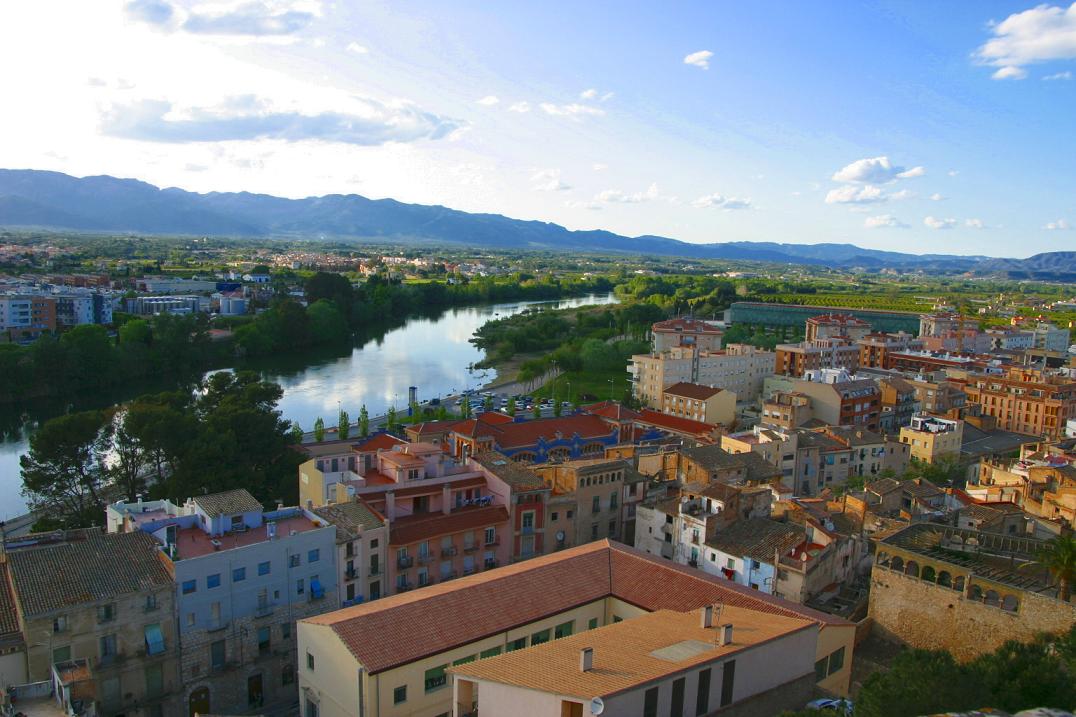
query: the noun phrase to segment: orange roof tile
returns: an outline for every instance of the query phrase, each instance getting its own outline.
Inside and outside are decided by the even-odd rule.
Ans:
[[[390,434],[381,432],[374,435],[364,440],[359,441],[353,445],[352,450],[356,452],[373,452],[379,450],[391,450],[394,446],[401,445],[406,445],[407,442]]]
[[[683,418],[666,414],[650,409],[643,409],[640,413],[639,422],[675,432],[700,435],[709,435],[716,429],[715,425]]]
[[[664,393],[676,396],[698,400],[706,400],[720,393],[724,389],[686,382],[679,382],[663,390]]]
[[[503,506],[488,506],[486,507],[465,507],[454,510],[447,515],[440,513],[431,513],[407,516],[390,521],[390,545],[395,546],[409,545],[413,543],[471,530],[475,530],[508,522],[508,510]]]

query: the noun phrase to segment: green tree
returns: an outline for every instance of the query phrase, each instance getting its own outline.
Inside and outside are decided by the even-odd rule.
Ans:
[[[484,396],[482,408],[484,412],[488,412],[492,411],[494,406],[494,398],[490,395]]]
[[[296,445],[301,445],[305,434],[299,422],[292,420],[290,428],[290,434],[291,442]]]
[[[943,712],[976,709],[990,705],[983,701],[986,695],[978,681],[966,679],[965,672],[949,653],[942,651],[915,650],[902,651],[892,662],[890,670],[873,674],[866,679],[855,703],[855,717],[915,717]]]
[[[352,306],[355,298],[355,292],[350,281],[342,275],[336,273],[318,272],[305,281],[304,292],[307,302],[311,305],[321,300],[334,302],[348,323],[351,319]]]
[[[560,417],[562,414],[562,402],[558,401],[555,401],[553,407],[553,412],[555,417]]]
[[[514,398],[509,400],[507,407],[507,415],[514,417],[517,411],[517,406]]]
[[[540,403],[536,402],[533,407],[532,412],[533,418],[537,419],[541,418],[541,408]]]
[[[368,409],[363,403],[359,413],[358,428],[360,437],[365,438],[369,435],[369,427],[370,429]]]
[[[338,433],[337,437],[342,440],[348,439],[350,432],[350,418],[346,410],[341,409],[338,418]]]
[[[336,304],[322,298],[309,306],[306,310],[309,321],[310,340],[315,344],[322,344],[340,342],[351,335],[344,315]]]
[[[42,516],[38,529],[85,527],[101,524],[104,516],[104,501],[103,491],[106,474],[104,455],[108,448],[108,417],[101,411],[88,411],[61,416],[45,423],[31,436],[29,453],[20,457],[21,474],[23,484],[22,493],[27,499],[31,511]]]
[[[396,431],[399,426],[396,408],[393,406],[388,409],[386,416],[386,428],[390,433]]]
[[[1076,580],[1076,540],[1071,533],[1061,535],[1053,539],[1036,554],[1034,562],[1028,565],[1044,568],[1051,574],[1058,584],[1058,596],[1061,601],[1066,602],[1070,600],[1073,581]]]
[[[472,410],[469,397],[465,396],[462,400],[460,414],[462,418],[470,418],[472,415]]]
[[[319,416],[316,419],[314,423],[314,438],[316,442],[322,442],[325,437],[325,427],[323,418]]]

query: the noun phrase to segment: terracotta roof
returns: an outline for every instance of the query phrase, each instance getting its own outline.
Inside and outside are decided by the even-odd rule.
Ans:
[[[477,419],[482,422],[492,425],[502,425],[514,422],[514,418],[503,413],[493,411],[489,411],[478,414]]]
[[[404,427],[406,432],[418,435],[425,435],[449,432],[462,421],[456,420],[441,420],[437,421],[429,421]]]
[[[733,641],[725,645],[718,645],[717,634],[720,627],[703,628],[698,611],[681,612],[660,610],[633,619],[578,633],[524,650],[519,650],[451,668],[459,676],[589,700],[594,697],[607,697],[732,655],[743,650],[815,626],[805,619],[768,615],[733,607],[723,607],[717,620],[733,624]],[[580,651],[585,648],[593,649],[593,667],[585,672],[579,668]]]
[[[901,489],[901,482],[891,478],[881,478],[865,485],[866,490],[879,495],[885,495]]]
[[[9,581],[9,572],[7,563],[0,561],[0,646],[6,646],[16,643],[22,642],[16,608],[15,597]]]
[[[472,456],[471,460],[509,485],[515,490],[531,490],[545,488],[546,484],[542,478],[524,466],[495,451],[485,451]]]
[[[173,580],[162,559],[157,541],[150,534],[140,531],[125,533],[103,533],[96,529],[85,529],[51,534],[43,534],[14,539],[8,545],[7,557],[13,586],[24,615],[33,616],[49,613],[75,605],[98,602],[119,595],[151,591],[173,585]]]
[[[565,417],[531,420],[499,426],[494,434],[496,444],[502,448],[528,447],[537,444],[542,437],[548,441],[555,440],[558,433],[568,440],[577,434],[583,439],[605,437],[613,432],[614,428],[597,416],[586,414]]]
[[[360,531],[376,529],[385,525],[387,520],[380,513],[363,501],[357,500],[351,502],[321,506],[312,511],[337,528],[337,541],[344,541],[356,537]]]
[[[650,409],[642,409],[638,422],[679,433],[698,435],[710,435],[717,426],[711,424],[669,415]]]
[[[330,627],[369,673],[378,673],[608,597],[615,597],[647,611],[667,609],[685,612],[715,602],[791,618],[804,618],[825,625],[851,625],[848,621],[655,557],[626,546],[602,540],[450,581],[306,619],[301,622]],[[438,629],[414,630],[419,625],[436,625]],[[449,614],[452,620],[434,619]]]
[[[745,467],[746,463],[739,455],[731,453],[716,445],[709,445],[682,449],[681,454],[685,457],[701,465],[705,470],[710,471],[731,468]]]
[[[442,513],[433,513],[413,515],[391,520],[389,544],[393,546],[400,546],[471,530],[475,530],[508,522],[509,515],[505,506],[487,506],[485,507],[467,507],[459,508],[446,515]]]
[[[752,518],[745,520],[741,520],[717,532],[714,537],[706,541],[706,545],[713,547],[725,553],[740,557],[747,557],[768,564],[774,564],[776,554],[783,556],[807,540],[806,530],[802,526],[774,521],[767,518]]]
[[[622,405],[621,403],[613,401],[604,401],[597,403],[583,406],[582,410],[587,413],[604,417],[616,421],[629,421],[638,418],[640,414],[633,410]]]
[[[406,445],[407,442],[390,434],[383,432],[379,432],[364,440],[361,440],[353,444],[352,450],[356,452],[374,452],[378,450],[389,450],[398,445]]]
[[[210,517],[223,515],[231,515],[250,512],[263,512],[263,505],[258,501],[245,489],[236,489],[234,490],[194,497],[192,502]]]
[[[662,333],[670,332],[677,333],[700,333],[717,335],[721,335],[723,332],[715,326],[705,321],[688,318],[676,318],[658,322],[652,325],[652,331]]]
[[[720,393],[724,389],[686,382],[679,382],[663,390],[663,393],[681,397],[699,400],[706,400]]]

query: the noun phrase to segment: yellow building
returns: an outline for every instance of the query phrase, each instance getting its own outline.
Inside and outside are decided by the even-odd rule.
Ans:
[[[666,414],[714,425],[731,426],[736,419],[736,396],[734,392],[715,387],[683,382],[679,382],[663,390],[661,410]]]
[[[900,443],[910,446],[910,458],[928,463],[934,463],[944,459],[957,459],[960,455],[963,432],[963,421],[946,419],[928,415],[913,416],[910,426],[902,427],[900,433]]]

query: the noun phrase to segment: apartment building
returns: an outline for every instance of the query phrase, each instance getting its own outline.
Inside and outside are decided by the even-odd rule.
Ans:
[[[718,424],[726,426],[732,425],[736,418],[736,393],[724,389],[696,384],[680,382],[663,390],[661,410],[665,414],[713,425]]]
[[[815,496],[825,489],[836,490],[845,484],[852,471],[852,448],[824,433],[802,429],[796,429],[797,438],[794,461],[783,461],[781,467],[783,474],[788,475],[788,469],[791,468],[790,481],[795,496]]]
[[[839,668],[811,678],[821,689],[847,694],[855,630],[852,623],[644,554],[629,547],[602,540],[411,593],[360,605],[305,620],[299,624],[300,651],[303,657],[299,678],[303,717],[382,717],[453,713],[457,699],[453,667],[482,665],[497,655],[510,656],[615,624],[631,625],[643,616],[663,610],[687,612],[720,602],[732,617],[731,607],[758,613],[763,622],[772,616],[807,620],[814,624],[813,665],[836,654]],[[766,672],[782,683],[801,677],[798,666],[786,679],[777,674],[783,662],[772,662]],[[481,693],[477,699],[480,713],[501,714],[491,705],[483,706]],[[518,704],[507,713],[521,713]],[[415,625],[428,625],[430,629],[416,630]],[[474,700],[464,706],[473,712]]]
[[[681,347],[690,348],[701,351],[716,351],[721,349],[723,332],[711,323],[691,318],[676,318],[654,323],[651,328],[652,345],[654,352],[659,353],[675,347]]]
[[[881,378],[877,381],[880,401],[879,429],[886,433],[894,433],[911,423],[913,416],[919,411],[919,404],[916,387],[902,377],[896,375]]]
[[[989,329],[984,332],[990,339],[990,351],[997,351],[1002,350],[1009,351],[1022,351],[1035,347],[1035,336],[1034,332],[1009,329]]]
[[[717,533],[706,541],[701,568],[709,574],[722,577],[743,586],[797,602],[802,602],[799,580],[795,582],[784,564],[788,559],[795,567],[808,568],[799,558],[805,552],[809,558],[811,545],[805,528],[796,524],[778,522],[765,517],[757,517],[738,522]],[[819,561],[812,561],[809,568],[815,570]]]
[[[802,705],[811,695],[815,679],[813,642],[817,642],[817,627],[804,619],[765,616],[733,606],[708,606],[689,612],[661,610],[623,622],[568,636],[539,646],[449,668],[453,681],[454,717],[482,714],[525,714],[537,717],[581,717],[607,713],[613,715],[714,714],[722,710],[762,714]]]
[[[804,379],[794,379],[791,383],[792,391],[805,395],[810,399],[813,417],[828,425],[851,425],[874,431],[878,431],[881,414],[881,402],[879,386],[870,379],[852,379],[845,371],[820,371],[807,374]]]
[[[624,532],[624,518],[623,503],[626,493],[626,480],[632,472],[630,461],[600,458],[572,461],[554,465],[536,467],[534,472],[553,488],[550,502],[562,496],[574,496],[574,504],[563,505],[558,501],[559,511],[570,512],[573,520],[571,535],[550,516],[549,530],[555,530],[553,550],[601,539],[622,539]]]
[[[829,426],[816,430],[848,447],[851,451],[848,457],[849,475],[871,478],[888,469],[899,475],[904,473],[912,455],[909,447],[894,437],[890,437],[854,426]]]
[[[933,376],[920,374],[906,379],[915,390],[916,398],[920,410],[927,413],[955,417],[963,413],[967,398],[962,384],[945,378],[944,374]]]
[[[364,501],[357,499],[344,503],[340,503],[314,508],[313,512],[327,523],[336,527],[336,536],[338,601],[341,607],[376,599],[387,593],[384,587],[389,539],[388,522],[384,516]]]
[[[0,294],[0,328],[10,340],[35,337],[42,333],[55,331],[57,326],[56,311],[56,302],[55,298],[30,294],[24,295]]]
[[[1008,431],[1039,436],[1050,439],[1060,439],[1064,434],[1066,422],[1076,416],[1076,380],[1065,376],[1025,367],[1010,367],[1004,375],[973,374],[969,376],[964,389],[968,403],[979,404],[982,414],[995,417],[998,427]]]
[[[964,422],[958,419],[952,420],[929,415],[918,415],[912,418],[911,425],[900,428],[900,442],[909,446],[911,458],[928,463],[935,463],[945,459],[954,460],[959,459],[963,435]]]
[[[1070,331],[1066,328],[1060,328],[1048,323],[1038,323],[1032,331],[1034,348],[1063,353],[1067,351],[1070,344]]]
[[[825,369],[842,369],[853,372],[860,367],[860,350],[857,344],[843,338],[837,337],[793,344],[777,344],[775,351],[775,374],[802,378],[807,372]]]
[[[760,421],[763,425],[786,429],[798,428],[814,418],[810,396],[803,393],[792,391],[775,391],[770,398],[764,401],[760,417]]]
[[[924,314],[920,316],[919,333],[919,337],[937,336],[960,329],[963,325],[963,321],[959,315],[951,313],[935,313],[933,314]]]
[[[490,491],[499,496],[510,512],[507,529],[509,559],[513,562],[524,560],[550,552],[555,546],[553,528],[544,522],[549,511],[545,508],[552,498],[552,487],[533,471],[501,454],[494,452],[483,452],[468,460],[468,465],[485,476]]]
[[[181,506],[165,501],[112,503],[107,510],[108,531],[150,534],[160,544],[174,584],[180,651],[179,673],[184,710],[194,713],[238,712],[296,701],[295,622],[299,619],[338,608],[336,530],[317,515],[302,508],[281,508],[268,512],[244,489],[194,497]]]
[[[109,296],[96,292],[82,292],[76,293],[58,292],[53,294],[56,307],[56,323],[61,326],[71,326],[91,324],[112,324],[113,305],[112,300]]]
[[[836,313],[816,316],[807,319],[805,323],[805,342],[810,343],[818,341],[838,338],[855,342],[868,336],[871,332],[871,327],[869,323],[852,315]]]
[[[168,560],[161,555],[157,541],[145,533],[105,534],[95,528],[30,535],[5,541],[5,550],[16,610],[8,618],[15,619],[25,647],[25,675],[28,682],[50,681],[87,703],[100,715],[131,715],[164,717],[180,711],[180,686],[178,680],[178,644],[174,615],[174,587]]]
[[[860,368],[885,368],[887,364],[889,353],[912,350],[921,350],[923,346],[923,341],[906,332],[899,332],[894,334],[880,333],[870,333],[856,340],[860,355],[858,364]]]
[[[774,373],[775,353],[743,344],[730,344],[720,351],[698,351],[691,348],[675,347],[659,353],[633,355],[628,370],[632,377],[634,397],[649,406],[660,410],[663,390],[677,383],[691,383],[721,388],[734,393],[739,401],[753,402],[761,395],[763,380]]]

